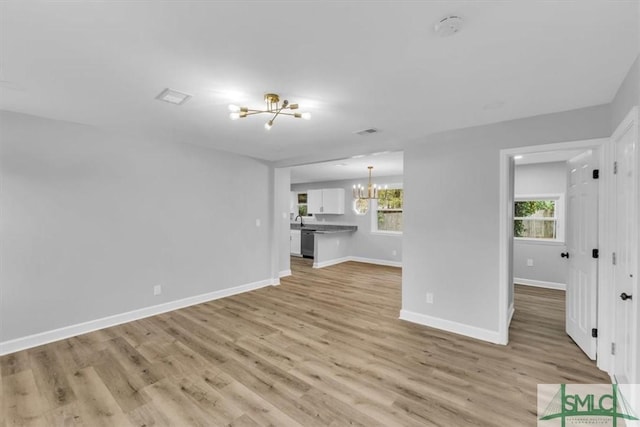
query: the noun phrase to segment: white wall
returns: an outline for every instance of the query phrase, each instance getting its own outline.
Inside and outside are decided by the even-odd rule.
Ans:
[[[402,309],[427,323],[445,325],[452,329],[489,340],[499,340],[499,153],[501,149],[604,137],[610,134],[610,118],[608,105],[583,109],[440,133],[432,135],[406,147],[404,159],[405,222],[403,264]],[[434,293],[434,304],[426,304],[426,292]]]
[[[611,104],[611,134],[622,121],[634,105],[635,106],[640,105],[640,55],[639,55],[632,66],[629,70],[625,78],[617,92]]]
[[[273,254],[276,259],[274,261],[276,266],[272,277],[280,277],[290,275],[290,194],[290,168],[275,168],[274,173],[274,243]]]
[[[561,253],[566,252],[566,245],[553,242],[545,242],[515,239],[513,264],[515,283],[522,283],[517,279],[524,279],[528,281],[554,283],[566,285],[568,274],[568,264],[566,259],[561,257]],[[515,167],[514,190],[516,196],[523,195],[566,194],[566,162],[554,162],[541,164],[519,165]],[[527,266],[527,259],[533,260],[533,266]],[[566,227],[566,223],[561,223],[559,227]]]
[[[1,265],[0,342],[205,293],[270,279],[272,269],[269,238],[270,220],[270,168],[258,161],[189,144],[185,141],[166,143],[118,136],[86,126],[0,111],[0,163],[2,220],[0,258]],[[162,284],[163,295],[153,297],[152,286]],[[261,219],[261,226],[256,228],[256,219]]]
[[[354,184],[366,185],[368,178],[364,177],[359,180],[345,180],[295,184],[291,185],[291,191],[305,191],[310,189],[329,188],[345,188],[345,215],[316,215],[317,221],[329,224],[357,225],[358,229],[351,237],[351,251],[350,256],[375,260],[388,261],[396,263],[402,262],[402,235],[394,235],[375,233],[371,232],[372,222],[372,213],[371,208],[366,215],[357,215],[353,210],[352,188]],[[372,180],[374,184],[384,185],[403,184],[403,176],[392,176],[390,177],[376,177]]]

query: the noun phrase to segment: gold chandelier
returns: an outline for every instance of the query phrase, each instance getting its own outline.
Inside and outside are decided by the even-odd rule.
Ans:
[[[276,118],[280,115],[285,115],[309,120],[311,116],[308,112],[303,113],[283,111],[284,110],[298,110],[298,104],[290,104],[288,100],[284,100],[281,107],[279,104],[280,99],[278,94],[268,93],[263,96],[266,103],[266,110],[254,109],[250,109],[246,107],[241,107],[234,105],[229,105],[230,117],[232,120],[236,120],[240,118],[245,118],[250,115],[260,114],[265,113],[274,115],[265,125],[265,129],[270,130]]]
[[[368,166],[368,170],[369,176],[368,181],[368,185],[366,188],[359,184],[353,186],[353,197],[356,199],[361,199],[366,200],[379,198],[378,193],[379,189],[376,184],[372,184],[371,177],[373,166]]]

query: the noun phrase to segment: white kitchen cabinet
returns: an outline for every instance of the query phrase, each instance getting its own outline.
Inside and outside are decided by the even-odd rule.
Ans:
[[[323,189],[323,213],[336,214],[344,214],[345,202],[345,190],[341,188],[336,188],[332,189]]]
[[[290,213],[295,215],[294,216],[294,217],[298,215],[298,208],[297,193],[292,191],[290,193]]]
[[[293,255],[301,256],[301,230],[290,230],[290,253]]]
[[[323,199],[323,189],[317,189],[315,190],[307,190],[307,205],[308,213],[314,214],[318,213],[322,213]]]
[[[345,200],[345,190],[341,188],[335,188],[333,189],[328,189],[308,190],[308,212],[315,214],[344,214]]]

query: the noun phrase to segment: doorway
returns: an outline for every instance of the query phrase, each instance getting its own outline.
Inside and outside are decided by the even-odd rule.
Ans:
[[[582,211],[597,212],[597,238],[595,246],[587,245],[583,249],[598,249],[593,255],[597,256],[597,324],[596,363],[599,368],[609,373],[622,389],[626,388],[623,393],[639,401],[640,391],[631,384],[640,382],[638,373],[640,338],[639,324],[640,298],[635,297],[638,292],[637,268],[639,263],[638,248],[640,215],[639,202],[640,182],[639,178],[640,160],[638,153],[638,107],[634,107],[610,138],[597,139],[502,150],[500,154],[500,306],[500,332],[502,341],[507,344],[509,337],[509,309],[513,293],[512,251],[513,247],[513,192],[514,156],[522,154],[527,155],[544,152],[571,149],[593,150],[599,160],[598,199],[597,206]]]
[[[566,282],[582,280],[590,289],[588,294],[567,293],[567,329],[572,337],[591,358],[595,358],[597,351],[597,344],[591,333],[597,322],[596,300],[598,293],[596,286],[600,278],[597,269],[597,261],[590,263],[591,267],[584,269],[587,255],[593,255],[592,250],[598,248],[598,244],[604,231],[600,224],[604,219],[602,214],[606,206],[606,198],[591,197],[591,202],[576,197],[584,192],[578,191],[574,194],[567,190],[566,194],[549,194],[540,202],[554,214],[557,229],[547,224],[547,234],[551,228],[553,233],[546,237],[553,237],[557,244],[563,251],[556,254],[570,265]],[[502,150],[500,162],[501,169],[500,208],[500,332],[503,342],[508,342],[510,321],[513,314],[514,290],[514,236],[517,230],[514,214],[517,196],[514,183],[516,156],[531,159],[551,159],[567,162],[567,183],[575,179],[574,185],[586,180],[586,176],[571,175],[572,168],[582,174],[592,174],[599,164],[603,164],[604,147],[608,139],[591,140],[533,146]],[[590,232],[577,231],[584,228],[584,224],[576,229],[564,228],[563,221],[558,222],[557,213],[564,210],[566,204],[566,214],[573,217],[565,223],[571,224],[579,220],[590,224]],[[565,233],[568,239],[567,245],[572,245],[571,241],[580,241],[579,247],[574,245],[570,250],[562,247],[565,238],[560,235]],[[603,193],[603,180],[598,180],[594,187],[598,193]],[[587,218],[576,214],[587,210],[591,213]],[[542,221],[533,220],[529,222],[550,222],[550,218],[542,218]],[[583,209],[584,202],[593,204]],[[568,163],[571,158],[575,164]],[[585,320],[585,315],[592,317]]]
[[[598,208],[598,177],[599,151],[592,149],[560,150],[515,156],[514,187],[514,232],[513,265],[514,283],[529,286],[565,291],[562,295],[564,315],[557,326],[568,334],[583,352],[592,360],[596,359],[597,315],[597,286]]]

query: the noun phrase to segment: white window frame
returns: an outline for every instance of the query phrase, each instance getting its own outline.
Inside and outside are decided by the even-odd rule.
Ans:
[[[565,238],[566,221],[565,212],[565,193],[555,193],[553,194],[522,194],[514,196],[514,203],[520,201],[538,201],[551,200],[555,201],[556,238],[552,239],[541,238],[519,237],[514,236],[514,240],[518,241],[534,243],[542,243],[546,244],[550,243],[565,244]],[[514,221],[517,219],[514,213]]]
[[[378,204],[377,200],[373,199],[371,203],[369,211],[371,214],[371,233],[374,234],[400,236],[403,234],[403,231],[396,231],[378,230],[377,225],[377,220]],[[403,189],[403,184],[391,184],[386,186],[382,189],[388,190]],[[404,215],[404,191],[403,194],[403,207],[402,212]]]

